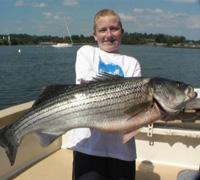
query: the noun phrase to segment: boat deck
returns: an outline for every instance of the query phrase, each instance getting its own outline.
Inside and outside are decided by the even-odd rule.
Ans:
[[[15,180],[67,180],[71,180],[72,174],[72,150],[60,149],[46,158],[26,170],[20,174],[11,179]],[[146,179],[151,180],[175,180],[177,179],[177,175],[182,169],[179,167],[175,167],[163,165],[156,165],[152,163],[149,161],[144,161],[142,162],[137,162],[136,175],[136,180],[142,180]]]
[[[200,150],[199,137],[200,139],[200,106],[199,108],[200,98],[199,98],[186,109],[188,111],[182,113],[171,122],[165,123],[162,121],[157,121],[153,127],[144,127],[136,136],[136,143],[138,159],[136,167],[136,180],[177,180],[177,176],[180,171],[187,169],[197,172],[199,168]],[[34,134],[30,134],[23,138],[23,140],[18,150],[16,161],[14,166],[10,166],[8,159],[3,148],[0,148],[0,159],[3,165],[0,168],[0,180],[72,180],[72,151],[67,149],[62,149],[61,147],[65,148],[69,132],[68,132],[49,146],[43,149],[38,142],[38,140]],[[18,106],[9,108],[0,112],[0,128],[14,121],[30,108],[33,102],[29,102]]]

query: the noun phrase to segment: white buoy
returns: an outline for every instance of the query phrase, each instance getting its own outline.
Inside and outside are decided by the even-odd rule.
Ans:
[[[21,53],[21,49],[18,49],[18,53]]]

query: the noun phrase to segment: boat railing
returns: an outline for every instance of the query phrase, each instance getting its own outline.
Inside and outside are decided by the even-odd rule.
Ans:
[[[22,141],[18,150],[16,159],[15,164],[11,166],[4,150],[1,146],[0,149],[0,163],[1,161],[0,170],[0,180],[10,179],[12,177],[21,172],[42,159],[61,148],[62,142],[62,137],[58,138],[55,142],[48,146],[49,147],[43,148],[41,147],[37,138],[34,134],[30,134],[26,136],[25,136]],[[2,110],[0,110],[0,128],[1,128],[6,125],[13,122],[21,116],[27,111],[30,109],[34,101],[33,101],[26,103],[15,106]]]

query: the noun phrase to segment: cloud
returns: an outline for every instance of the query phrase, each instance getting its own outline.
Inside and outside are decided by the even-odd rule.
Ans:
[[[195,30],[195,29],[200,31],[200,15],[192,15],[194,16],[190,16],[186,19],[185,26],[187,29]]]
[[[27,3],[29,2],[25,3],[24,0],[19,0],[13,5],[17,7],[28,5],[26,6],[30,6],[36,8],[43,8],[47,6],[44,2],[39,3],[35,2],[29,3],[31,2]]]
[[[68,6],[77,7],[79,4],[77,0],[63,0],[63,4],[64,6]]]
[[[121,19],[121,20],[126,21],[131,21],[135,19],[136,18],[131,15],[126,15],[123,13],[118,13]]]
[[[133,10],[133,14],[134,13],[138,14],[146,12],[155,14],[162,13],[163,13],[163,10],[158,8],[154,9],[145,8],[147,9],[134,8]]]
[[[47,6],[46,4],[42,2],[40,3],[33,2],[32,5],[32,7],[37,8],[43,8]]]
[[[57,20],[61,19],[61,17],[57,15],[56,14],[53,18]]]
[[[147,8],[146,10],[147,12],[156,14],[163,13],[163,10],[158,8],[152,10],[152,9]]]
[[[44,12],[43,15],[47,20],[49,18],[52,17],[52,13],[48,12]]]
[[[128,14],[124,13],[119,13],[120,16],[124,27],[125,31],[130,32],[140,32],[145,33],[143,32],[152,33],[162,33],[172,35],[179,35],[188,34],[192,36],[192,32],[195,31],[200,30],[200,15],[191,14],[187,13],[177,13],[166,11],[162,9],[154,9],[144,8],[142,9],[136,8],[131,11],[133,12]]]
[[[39,25],[38,28],[40,32],[46,32],[47,28],[46,30],[46,26],[42,25]]]
[[[23,28],[22,27],[18,27],[17,30],[19,32],[23,31]]]
[[[199,1],[197,0],[167,0],[171,2],[185,3],[197,3]]]
[[[17,7],[24,6],[25,4],[23,0],[19,0],[13,5]]]
[[[144,11],[144,9],[138,8],[134,8],[133,11],[135,13],[143,13]]]

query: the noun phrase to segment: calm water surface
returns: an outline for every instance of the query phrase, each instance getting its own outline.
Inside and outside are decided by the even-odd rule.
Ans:
[[[75,46],[71,48],[55,49],[50,46],[0,46],[0,109],[2,109],[18,104],[30,101],[35,99],[44,85],[51,84],[58,84],[75,83],[75,74],[74,67],[76,55],[79,46]],[[200,88],[200,49],[181,49],[144,46],[128,46],[122,45],[120,50],[122,54],[126,54],[135,57],[140,61],[142,69],[142,76],[156,76],[168,78],[188,83],[196,87]],[[18,53],[18,49],[21,49],[21,53]]]

